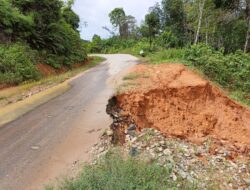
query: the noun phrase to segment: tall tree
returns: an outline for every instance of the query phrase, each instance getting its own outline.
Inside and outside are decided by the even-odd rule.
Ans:
[[[247,29],[246,35],[246,39],[244,47],[244,52],[248,52],[249,47],[250,33],[250,0],[247,0],[245,1],[246,5],[246,9],[245,13],[246,11],[246,17],[245,15],[246,19]]]
[[[119,30],[119,33],[121,37],[125,37],[126,35],[125,31],[124,30],[125,26],[124,26],[126,23],[126,15],[124,10],[122,9],[124,8],[116,8],[109,13],[110,21],[113,26],[117,28],[118,26]]]
[[[199,0],[199,16],[197,30],[195,38],[194,44],[197,44],[198,43],[200,31],[202,22],[204,8],[205,6],[206,0]]]
[[[129,15],[127,16],[126,17],[126,21],[125,21],[127,25],[126,24],[127,28],[127,35],[130,36],[135,32],[137,26],[136,25],[136,20],[134,16],[130,15]]]
[[[69,0],[66,5],[66,6],[63,7],[62,11],[62,15],[67,23],[71,25],[74,30],[77,30],[79,27],[80,19],[78,15],[72,10],[72,7],[74,3],[74,0]]]
[[[185,20],[186,20],[185,16],[184,5],[183,0],[164,0],[162,1],[163,17],[163,27],[167,28],[165,27],[171,28],[171,30],[177,34],[182,34],[184,30]]]
[[[160,25],[160,20],[158,15],[154,12],[151,12],[145,16],[145,23],[147,24],[149,37],[150,43],[150,48],[152,45],[152,40],[159,31]]]

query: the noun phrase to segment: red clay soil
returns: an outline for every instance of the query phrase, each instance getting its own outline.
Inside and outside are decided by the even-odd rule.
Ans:
[[[152,127],[161,131],[167,136],[177,137],[183,139],[196,143],[201,143],[209,139],[213,139],[222,146],[227,145],[239,153],[250,153],[250,110],[238,104],[229,98],[218,88],[214,86],[208,81],[203,79],[197,74],[189,70],[185,66],[178,64],[164,64],[152,66],[140,65],[135,67],[134,72],[142,76],[134,81],[138,84],[137,88],[121,94],[117,95],[118,105],[123,110],[125,115],[130,115],[140,128],[147,128]]]
[[[58,69],[56,69],[46,64],[37,64],[37,70],[41,72],[43,76],[48,76],[64,73],[68,71],[70,69],[66,67],[65,66]],[[94,59],[90,58],[88,58],[90,59],[84,62],[80,63],[78,63],[73,65],[72,68],[78,68],[83,66],[87,64]]]
[[[37,64],[37,69],[45,76],[55,75],[56,73],[56,69],[55,69],[52,67],[46,64]]]

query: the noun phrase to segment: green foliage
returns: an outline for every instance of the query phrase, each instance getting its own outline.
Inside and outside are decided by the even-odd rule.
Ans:
[[[31,16],[22,14],[17,8],[12,7],[10,2],[5,0],[0,0],[0,41],[7,42],[11,41],[11,40],[19,38],[23,38],[29,36],[31,32],[30,31],[34,24],[34,23]],[[2,36],[1,38],[1,34],[5,36]]]
[[[135,17],[134,17],[130,15],[126,15],[126,14],[123,8],[116,8],[110,12],[109,15],[110,21],[111,23],[114,27],[119,29],[119,34],[121,38],[126,38],[130,35],[134,35],[135,29],[136,28],[135,25],[136,22]]]
[[[145,22],[147,25],[149,32],[149,37],[151,38],[155,36],[158,32],[160,27],[160,19],[158,15],[154,12],[151,12],[145,16]]]
[[[81,62],[87,59],[86,49],[84,44],[77,29],[80,21],[79,16],[74,13],[71,8],[74,1],[70,0],[65,6],[62,0],[0,0],[0,43],[6,44],[1,46],[2,50],[2,55],[5,59],[1,60],[3,67],[1,70],[1,79],[0,83],[11,83],[16,84],[26,80],[37,79],[37,72],[33,72],[36,63],[46,63],[56,68],[60,68],[63,65],[70,67],[75,63]],[[24,54],[20,56],[20,60],[17,59],[18,51],[21,53],[30,48],[28,46],[37,51],[37,52],[31,60],[29,56],[25,59]],[[7,61],[6,56],[11,60]]]
[[[65,21],[75,30],[77,30],[79,27],[80,18],[79,17],[72,9],[72,6],[74,2],[75,1],[69,0],[66,7],[64,9],[63,7],[62,14],[62,15]]]
[[[121,26],[125,21],[126,14],[125,13],[123,9],[124,8],[116,8],[110,12],[109,15],[111,24],[115,27]]]
[[[236,19],[229,22],[221,24],[220,29],[217,34],[219,38],[221,38],[223,41],[223,47],[225,47],[225,51],[228,53],[229,52],[234,52],[244,47],[245,39],[246,37],[247,25],[245,21],[241,19]],[[213,46],[218,47],[217,43]]]
[[[149,54],[151,51],[152,53],[152,51],[154,47],[150,47],[150,44],[147,43],[149,42],[145,39],[143,39],[141,40],[134,45],[131,49],[132,53],[136,55],[139,55],[139,53],[142,49],[143,50],[145,55]]]
[[[163,0],[162,2],[163,18],[162,23],[163,21],[163,27],[166,28],[172,28],[172,30],[175,34],[182,35],[184,30],[185,18],[184,4],[182,0]]]
[[[100,53],[102,51],[102,47],[103,43],[101,42],[103,42],[100,36],[96,35],[94,35],[92,39],[92,41],[89,45],[89,51],[92,53]]]
[[[168,49],[159,51],[149,54],[149,56],[148,58],[150,62],[154,64],[156,63],[173,62],[184,62],[185,56],[185,49],[179,49],[172,48]]]
[[[109,152],[104,159],[105,160],[101,160],[95,165],[87,165],[84,169],[80,176],[74,180],[67,180],[63,183],[59,189],[68,190],[100,190],[98,189],[106,190],[123,190],[121,189],[131,190],[138,189],[143,190],[152,189],[156,190],[171,189],[197,189],[194,185],[187,181],[178,179],[174,181],[170,178],[171,170],[158,165],[155,163],[149,163],[142,160],[138,160],[134,158],[123,158],[117,153]],[[54,189],[51,186],[50,189]]]
[[[186,59],[192,63],[196,67],[204,73],[204,74],[224,87],[229,88],[233,90],[237,90],[239,89],[248,93],[250,92],[250,56],[240,51],[235,52],[237,53],[225,55],[223,54],[223,50],[219,51],[216,51],[212,48],[203,44],[198,44],[190,47],[192,48],[188,48],[186,52]]]
[[[93,41],[89,43],[89,51],[92,53],[117,53],[122,51],[125,49],[131,48],[138,42],[134,39],[123,39],[116,36],[113,37],[108,39],[104,39],[102,40],[99,36],[95,35],[94,35],[92,40]]]
[[[161,47],[166,48],[171,48],[178,47],[179,45],[179,39],[170,31],[164,31],[157,39],[157,45],[158,43]]]
[[[33,64],[35,63],[36,52],[32,51],[27,45],[19,44],[13,44],[9,46],[6,46],[0,45],[0,83],[11,84],[11,85],[16,84],[18,84],[24,81],[37,79],[41,76],[40,75],[36,68],[37,67]]]

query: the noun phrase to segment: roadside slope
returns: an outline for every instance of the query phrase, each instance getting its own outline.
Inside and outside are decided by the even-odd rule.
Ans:
[[[43,104],[56,97],[66,92],[71,87],[69,83],[73,80],[83,75],[86,71],[88,69],[104,61],[104,58],[98,57],[93,58],[95,59],[90,59],[86,65],[82,65],[77,69],[60,74],[53,73],[55,75],[48,76],[43,79],[39,81],[28,83],[23,85],[10,88],[4,89],[0,92],[0,127],[14,120],[28,112]]]
[[[126,92],[117,95],[118,106],[123,110],[125,115],[130,115],[140,129],[152,127],[161,131],[167,136],[177,137],[197,143],[201,143],[209,139],[213,139],[215,146],[228,146],[235,156],[239,154],[250,154],[250,110],[240,105],[229,98],[218,88],[214,86],[208,81],[204,80],[200,76],[189,70],[185,66],[178,64],[170,64],[166,65],[162,64],[157,66],[137,65],[133,72],[125,78],[128,82],[124,86],[130,86],[130,90]],[[211,146],[211,153],[216,148]],[[131,87],[131,81],[133,82]]]

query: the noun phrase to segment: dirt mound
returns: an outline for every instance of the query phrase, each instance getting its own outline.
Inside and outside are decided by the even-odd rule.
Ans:
[[[117,95],[118,106],[124,111],[123,115],[130,115],[140,128],[147,128],[152,127],[161,131],[167,136],[172,136],[198,143],[211,139],[215,140],[220,145],[228,145],[237,152],[246,153],[250,153],[250,110],[238,104],[226,96],[223,92],[206,80],[202,79],[200,76],[189,70],[185,66],[177,64],[166,64],[154,66],[138,65],[133,72],[135,72],[139,75],[148,77],[139,77],[135,80],[137,88],[121,94]]]

